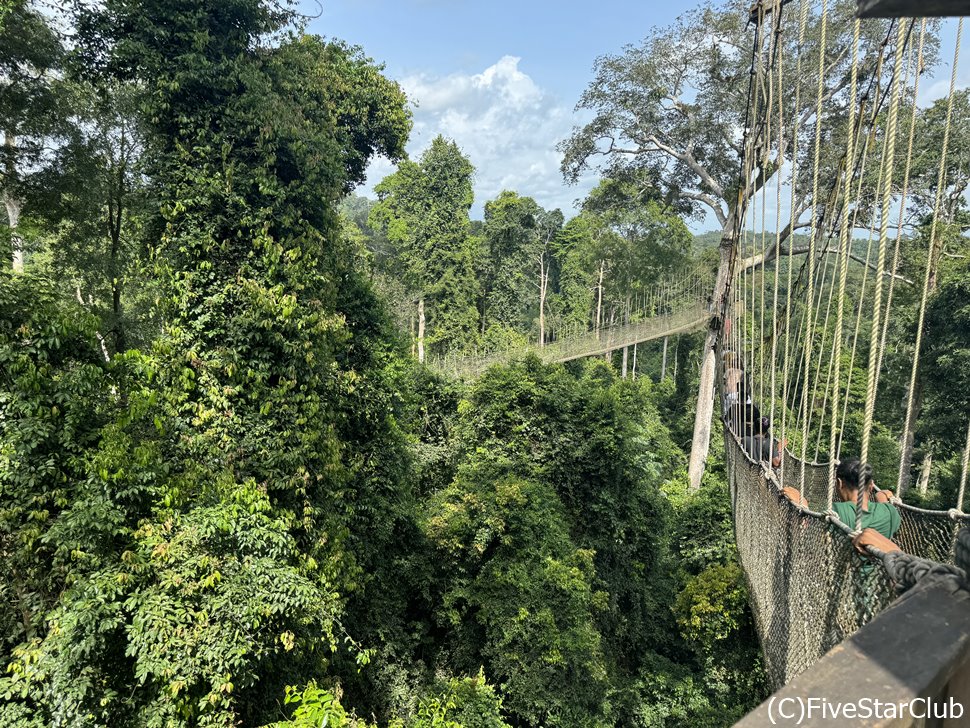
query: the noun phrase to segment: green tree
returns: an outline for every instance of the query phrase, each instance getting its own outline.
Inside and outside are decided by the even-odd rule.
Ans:
[[[921,433],[935,441],[943,456],[961,451],[965,443],[968,425],[967,414],[970,410],[970,393],[966,390],[970,383],[970,304],[970,266],[965,261],[947,277],[931,299],[926,313],[926,348],[922,355],[924,369],[923,376],[926,404]]]
[[[162,215],[147,225],[162,291],[164,326],[150,353],[117,358],[118,372],[106,397],[82,397],[80,406],[102,404],[107,420],[75,462],[74,491],[42,535],[64,570],[56,606],[43,617],[47,629],[17,646],[6,689],[18,697],[3,714],[98,725],[257,724],[270,717],[284,686],[320,676],[339,659],[368,658],[359,647],[333,658],[338,642],[355,645],[340,624],[351,595],[370,591],[402,518],[408,492],[401,475],[407,464],[382,370],[390,349],[375,300],[352,266],[354,259],[336,227],[336,201],[360,179],[366,157],[377,148],[399,158],[408,121],[404,95],[360,55],[300,34],[266,42],[290,17],[277,7],[250,0],[185,7],[165,0],[115,1],[89,8],[79,21],[83,46],[95,69],[146,85],[146,152]],[[361,72],[342,86],[332,81],[356,69]],[[9,421],[19,427],[29,411]]]
[[[577,377],[558,367],[543,367],[535,359],[489,370],[474,386],[455,429],[460,457],[456,480],[432,500],[424,526],[439,553],[440,618],[453,634],[447,639],[456,670],[469,670],[484,655],[486,673],[497,681],[509,710],[531,723],[582,725],[617,721],[605,692],[634,682],[649,655],[673,651],[674,624],[669,611],[675,588],[665,543],[669,512],[659,489],[660,476],[678,457],[652,402],[649,381],[620,380],[603,361],[596,362]]]
[[[773,137],[769,147],[757,118],[749,120],[748,82],[754,42],[749,6],[737,0],[688,11],[669,27],[655,28],[640,44],[629,46],[620,54],[603,56],[596,61],[595,76],[577,105],[594,116],[561,144],[563,176],[572,182],[601,159],[608,176],[651,180],[669,208],[690,210],[696,215],[713,214],[721,228],[720,262],[712,300],[717,311],[728,288],[734,257],[736,223],[742,209],[779,171],[781,158],[791,160],[795,134],[786,134],[782,145]],[[798,31],[779,34],[783,49],[776,55],[784,65],[784,75],[800,86],[800,108],[789,110],[798,121],[798,149],[810,149],[817,124],[824,124],[829,142],[819,167],[824,179],[839,180],[838,170],[845,139],[849,105],[858,103],[845,92],[850,80],[851,55],[843,52],[851,43],[855,5],[845,0],[830,7],[824,53],[826,103],[824,121],[814,115],[818,79],[795,70],[799,58],[819,58],[822,19],[816,9],[810,9],[803,41]],[[704,347],[689,471],[691,486],[698,489],[709,450],[714,397],[714,349],[719,328],[718,317],[713,317]],[[812,199],[812,165],[799,165],[794,184],[792,223],[782,228],[779,249],[788,253],[791,235],[821,213],[824,198]],[[891,64],[881,62],[887,28],[880,22],[862,26],[858,76],[862,83],[878,72],[890,76]],[[737,133],[738,128],[750,128],[749,143],[758,149],[750,176],[741,180],[738,160],[743,152]],[[779,12],[787,29],[793,24],[790,9],[780,6],[768,14],[760,38],[763,52]],[[765,79],[755,79],[754,90],[762,109],[767,104]],[[746,266],[764,264],[753,258],[740,263]],[[933,58],[934,43],[931,39],[927,59]]]
[[[503,191],[497,199],[485,203],[483,232],[486,249],[479,278],[481,287],[481,314],[483,331],[494,325],[529,332],[534,322],[539,321],[540,345],[545,339],[545,320],[550,283],[556,283],[553,279],[553,259],[550,253],[551,244],[563,224],[560,211],[546,212],[532,198],[522,197],[512,191]]]
[[[49,143],[62,133],[65,123],[56,72],[60,70],[64,52],[60,40],[43,11],[28,0],[12,0],[5,4],[5,11],[0,30],[0,129],[4,136],[4,144],[0,154],[0,190],[6,210],[7,233],[4,237],[4,247],[11,253],[13,270],[22,271],[24,266],[25,242],[23,232],[18,229],[24,204],[24,196],[31,187],[35,173],[46,166]]]
[[[395,247],[402,278],[408,288],[417,292],[417,351],[419,361],[424,361],[426,345],[437,353],[463,347],[471,342],[477,328],[476,293],[468,214],[473,200],[471,183],[474,168],[455,143],[438,135],[417,163],[403,160],[396,171],[375,187],[379,200],[370,213],[369,224],[380,230]]]
[[[102,321],[100,332],[106,353],[124,351],[132,341],[144,343],[149,328],[152,287],[142,268],[149,263],[140,230],[152,203],[142,173],[142,134],[137,112],[138,96],[134,86],[115,83],[95,86],[82,82],[66,84],[73,126],[53,154],[49,165],[35,175],[35,186],[26,199],[35,212],[28,217],[45,233],[43,242],[53,268],[74,297],[93,310]]]

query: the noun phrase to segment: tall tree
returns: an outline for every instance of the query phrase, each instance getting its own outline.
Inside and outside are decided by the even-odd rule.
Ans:
[[[139,266],[147,264],[147,253],[137,233],[151,206],[141,167],[142,132],[137,114],[138,94],[131,84],[66,84],[73,123],[45,169],[36,173],[36,184],[26,199],[35,211],[29,216],[47,230],[46,243],[54,270],[80,301],[97,313],[102,322],[104,350],[123,351],[133,339],[141,340],[148,322],[145,299],[151,282],[143,278],[128,291],[127,286]],[[127,315],[124,307],[130,304],[136,310]]]
[[[598,160],[614,174],[638,170],[644,178],[656,180],[663,199],[673,207],[690,209],[695,215],[712,214],[722,229],[721,258],[712,301],[716,315],[728,289],[735,248],[738,218],[748,201],[778,173],[782,159],[791,160],[796,138],[801,162],[818,123],[824,124],[832,139],[844,138],[848,106],[858,101],[849,97],[851,54],[844,52],[851,44],[855,3],[842,0],[829,11],[826,48],[820,48],[821,19],[815,10],[809,13],[803,44],[789,10],[783,5],[770,6],[763,25],[748,23],[753,18],[748,4],[737,0],[715,7],[708,6],[685,14],[669,27],[654,29],[639,45],[627,47],[622,54],[597,59],[594,79],[577,104],[594,118],[561,144],[563,175],[573,181]],[[786,78],[799,86],[800,107],[785,110],[800,131],[766,148],[757,115],[749,118],[748,82],[756,26],[764,49],[770,42],[779,12],[784,19],[780,57]],[[713,316],[702,361],[690,471],[691,487],[698,488],[709,448],[714,396],[714,351],[720,326],[718,315]],[[782,231],[783,244],[797,228],[809,225],[813,215],[821,214],[825,201],[811,199],[811,164],[799,164],[791,222]],[[885,51],[886,25],[877,22],[863,24],[860,53],[862,88],[879,68],[888,77],[892,64],[878,62]],[[817,67],[820,51],[824,53],[823,119],[815,118],[817,77],[795,71],[799,57]],[[819,166],[826,179],[836,179],[840,161],[839,144],[828,144]],[[736,130],[748,129],[752,169],[741,178],[742,139]],[[762,111],[767,104],[767,83],[756,83],[751,97]]]
[[[549,250],[552,241],[562,225],[562,214],[558,211],[545,212],[532,198],[523,197],[512,191],[503,191],[496,199],[486,203],[483,232],[486,249],[480,275],[482,328],[496,325],[527,331],[539,319],[540,341],[544,340],[546,302],[552,273]]]
[[[56,609],[46,614],[42,633],[26,637],[11,668],[28,688],[10,705],[0,706],[4,724],[38,723],[259,725],[275,718],[284,687],[332,670],[337,642],[344,607],[383,567],[377,555],[393,538],[408,491],[401,470],[406,459],[380,371],[381,321],[376,303],[352,265],[355,258],[338,230],[337,200],[360,181],[366,160],[375,150],[400,159],[410,121],[403,92],[358,52],[288,30],[289,12],[259,0],[182,2],[111,0],[87,7],[78,24],[86,68],[145,86],[145,142],[159,213],[145,225],[160,286],[161,328],[151,350],[122,357],[95,381],[101,397],[88,399],[86,454],[69,451],[71,499],[53,498],[42,528],[60,568]],[[40,341],[27,325],[13,332],[3,326],[5,351],[14,353],[19,383],[29,385],[46,348],[60,346],[56,327]],[[4,483],[31,485],[29,468],[54,447],[28,454]],[[16,430],[36,406],[5,410]],[[90,372],[89,349],[80,362],[64,364],[65,371]]]
[[[455,143],[438,135],[417,162],[402,161],[397,171],[379,183],[375,189],[379,200],[372,210],[369,219],[371,225],[382,231],[396,248],[406,286],[417,292],[417,351],[419,360],[424,361],[427,347],[440,352],[465,346],[473,339],[477,327],[476,288],[470,239],[469,211],[473,202],[472,179],[474,168]]]
[[[51,139],[57,135],[63,124],[56,73],[63,59],[63,48],[46,15],[29,0],[12,0],[4,5],[4,16],[0,25],[0,129],[4,136],[0,166],[0,194],[3,198],[7,220],[7,230],[13,269],[20,272],[24,265],[24,240],[18,229],[23,209],[23,198],[34,174],[43,167],[49,152]]]

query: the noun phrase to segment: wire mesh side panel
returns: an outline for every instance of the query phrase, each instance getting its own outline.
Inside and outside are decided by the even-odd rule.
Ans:
[[[898,508],[900,519],[899,530],[892,539],[902,550],[909,554],[945,564],[953,564],[956,535],[961,526],[970,524],[970,516],[959,516],[955,519],[946,511],[929,511],[899,503]],[[805,497],[813,510],[824,511],[828,502],[829,463],[805,463]],[[783,487],[790,486],[798,490],[801,482],[801,460],[786,449],[784,467],[779,470],[779,479]]]
[[[783,467],[778,470],[779,477],[782,487],[791,487],[802,492],[811,509],[817,511],[823,511],[827,508],[828,498],[829,468],[828,463],[805,462],[805,476],[804,491],[801,490],[802,462],[798,457],[786,449],[784,455]]]
[[[894,594],[893,586],[881,566],[864,561],[854,550],[846,535],[822,516],[806,514],[795,507],[766,476],[761,466],[748,458],[732,433],[725,431],[726,455],[732,485],[737,545],[749,587],[751,604],[769,676],[775,686],[781,686],[811,666],[830,649],[855,632],[892,601]]]
[[[946,511],[930,511],[911,507],[900,503],[897,507],[900,514],[901,524],[893,539],[902,550],[910,554],[946,564],[953,564],[956,535],[960,526],[970,524],[970,516],[959,516],[955,519]],[[804,494],[811,509],[823,512],[827,508],[828,496],[829,468],[827,463],[806,463]],[[784,466],[778,472],[781,485],[799,489],[801,481],[801,460],[786,450]]]
[[[955,549],[957,533],[961,527],[970,523],[970,516],[951,517],[948,512],[921,510],[901,503],[898,507],[901,519],[900,529],[893,538],[903,551],[925,558],[947,564],[955,564]]]

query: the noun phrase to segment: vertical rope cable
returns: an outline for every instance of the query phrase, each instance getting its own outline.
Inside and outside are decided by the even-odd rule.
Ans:
[[[945,180],[945,171],[952,121],[952,115],[958,63],[963,26],[963,18],[959,19],[951,76],[944,131],[933,216],[931,226],[928,256],[919,310],[911,374],[907,399],[906,414],[902,439],[904,448],[908,441],[909,433],[912,426],[913,402],[917,376],[928,295],[933,253],[936,240],[936,231]],[[906,481],[904,470],[904,459],[901,457],[897,486],[898,497],[902,497]]]
[[[961,475],[956,504],[956,509],[962,513],[963,507],[965,490],[968,474],[968,467],[970,467],[970,423],[968,423],[967,437],[962,459]]]
[[[739,396],[739,420],[737,433],[743,444],[744,430],[744,422],[753,420],[754,397],[752,376],[754,371],[753,334],[752,328],[751,345],[748,344],[748,327],[753,325],[754,300],[752,291],[752,313],[747,312],[747,279],[744,263],[744,254],[748,237],[748,228],[742,218],[739,222],[742,233],[739,240],[742,262],[740,275],[741,293],[740,298],[742,303],[738,328],[744,327],[739,333],[741,337],[741,350],[743,393],[744,397]],[[755,91],[751,98],[752,125],[756,128],[761,99],[763,95],[763,61],[762,46],[764,41],[762,33],[764,25],[764,6],[759,3],[755,41],[756,57],[752,59],[752,73],[756,75],[753,85]],[[755,163],[754,154],[749,154],[746,147],[745,152],[746,157],[739,189],[744,190],[750,182]],[[757,218],[755,212],[757,201],[757,194],[751,194],[751,215],[752,237],[757,238],[754,229]],[[751,137],[750,142],[752,151],[757,147],[760,130]],[[752,401],[749,407],[745,401],[749,396]],[[764,171],[759,169],[759,175]],[[747,214],[746,208],[742,213]]]
[[[821,295],[829,278],[831,266],[831,279],[829,283],[829,293],[826,305],[826,311],[821,330],[821,337],[819,343],[819,354],[816,358],[812,389],[810,400],[813,404],[809,411],[808,420],[805,425],[805,436],[810,440],[815,410],[814,404],[817,400],[822,365],[824,359],[822,352],[825,346],[825,341],[831,315],[831,306],[834,296],[836,276],[838,265],[837,256],[835,262],[830,266],[831,253],[827,249],[829,240],[826,240],[825,250],[821,252],[824,261],[821,281],[819,285],[820,294],[815,318],[817,322],[823,299]],[[831,357],[830,355],[825,387],[827,388],[831,369]],[[827,389],[823,389],[823,403],[822,412],[824,416]]]
[[[862,284],[860,289],[858,305],[856,307],[856,314],[849,365],[848,366],[841,422],[839,432],[844,432],[848,413],[851,388],[853,377],[862,318],[863,314],[872,249],[872,245],[874,237],[874,227],[870,225],[870,231],[868,239]],[[833,456],[836,460],[841,459],[842,438],[838,437],[836,450]]]
[[[828,0],[822,0],[822,6],[820,22],[820,36],[816,109],[813,169],[813,187],[812,196],[813,216],[809,243],[808,292],[807,323],[805,333],[804,357],[805,363],[802,395],[801,420],[803,425],[807,420],[809,377],[810,363],[813,345],[813,333],[811,315],[814,305],[814,268],[815,248],[818,231],[818,224],[815,208],[818,204],[818,195],[820,167],[822,117],[824,94],[824,85],[828,7]],[[803,433],[801,450],[800,489],[803,493],[806,471],[807,433]]]
[[[780,248],[781,244],[781,200],[782,180],[784,175],[785,153],[784,120],[783,50],[784,46],[781,40],[781,23],[779,18],[776,31],[777,63],[778,78],[777,82],[778,94],[778,167],[776,173],[776,227],[773,286],[770,365],[771,369],[769,418],[772,436],[775,431],[775,411],[777,396],[777,366],[778,340],[777,313],[779,293],[779,272],[781,260]],[[774,446],[771,442],[770,453],[774,456]]]
[[[839,278],[835,328],[832,357],[834,363],[832,401],[832,411],[830,423],[828,495],[828,510],[833,508],[835,481],[837,462],[836,456],[837,424],[841,378],[841,352],[844,311],[851,232],[848,213],[843,220],[840,238],[839,257]],[[861,22],[858,18],[854,21],[850,91],[849,132],[847,146],[847,158],[849,165],[845,174],[844,202],[847,213],[852,184],[852,170],[855,151],[854,127],[858,72],[858,51]],[[857,515],[856,529],[859,528],[861,515]]]
[[[883,187],[877,267],[874,283],[873,322],[871,330],[867,390],[860,460],[865,464],[868,460],[868,454],[874,417],[876,393],[876,372],[879,359],[879,340],[883,282],[886,258],[886,248],[892,191],[893,168],[895,159],[895,141],[899,103],[899,89],[906,31],[903,23],[898,23],[895,56],[886,141],[886,158],[881,180]]]
[[[796,58],[795,81],[795,98],[793,112],[791,191],[790,207],[789,238],[787,262],[787,280],[784,328],[784,343],[782,381],[782,412],[781,435],[782,443],[786,443],[788,438],[787,427],[789,406],[788,402],[790,365],[790,345],[791,341],[790,332],[791,325],[793,270],[793,246],[791,242],[798,221],[797,206],[797,193],[798,183],[796,162],[798,158],[798,143],[802,53],[806,32],[808,9],[807,0],[799,0],[799,27],[798,50]],[[785,478],[788,458],[783,451],[780,478],[782,482],[787,482]],[[804,480],[800,484],[800,495],[804,497]]]
[[[859,296],[859,303],[856,307],[856,314],[852,347],[847,375],[841,424],[839,432],[844,431],[848,408],[850,388],[856,357],[856,353],[869,272],[874,232],[874,226],[870,224],[865,262],[863,266],[863,276]],[[860,206],[858,202],[861,198],[870,147],[873,141],[876,129],[875,120],[878,109],[878,104],[874,104],[869,132],[866,136],[861,155],[858,181],[855,194],[856,205],[853,213],[850,231],[855,230]],[[837,437],[835,450],[830,452],[830,458],[839,460],[841,456],[842,437]],[[833,399],[833,410],[838,411],[838,399]],[[885,145],[883,147],[882,165],[885,155]]]
[[[889,281],[886,307],[887,311],[884,317],[880,347],[880,357],[877,369],[876,384],[878,388],[882,368],[883,356],[885,352],[890,318],[889,313],[893,300],[895,284],[899,268],[901,240],[911,169],[918,104],[919,83],[923,62],[923,53],[927,22],[923,17],[921,24],[912,96],[913,95],[906,159],[904,170],[904,176],[897,222],[897,230],[894,248],[892,271]],[[911,70],[912,54],[912,46],[910,46],[906,81],[904,85],[908,85],[908,78]],[[915,20],[909,25],[911,34]]]

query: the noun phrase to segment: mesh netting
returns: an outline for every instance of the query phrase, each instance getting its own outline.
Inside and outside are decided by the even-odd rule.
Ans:
[[[904,552],[942,563],[955,564],[955,551],[957,534],[960,528],[970,523],[970,516],[954,514],[952,517],[948,512],[924,510],[903,504],[897,505],[902,521],[894,540]]]
[[[880,564],[868,562],[855,551],[846,533],[823,514],[801,511],[782,494],[776,478],[747,456],[734,434],[725,426],[726,455],[739,553],[749,586],[750,600],[770,679],[777,687],[786,683],[878,614],[896,596],[893,583]]]
[[[829,465],[825,463],[806,462],[804,467],[805,481],[803,494],[810,507],[819,511],[824,511],[828,502]],[[792,487],[796,490],[801,490],[802,462],[798,457],[786,449],[782,466],[777,472],[778,477],[782,487]]]
[[[906,504],[896,504],[901,520],[900,528],[893,539],[906,553],[939,562],[952,564],[954,560],[955,539],[959,528],[970,523],[970,516],[944,511],[934,511],[917,508]],[[804,495],[810,507],[824,512],[828,502],[829,467],[827,463],[806,463]],[[776,472],[783,487],[789,486],[799,490],[801,475],[801,461],[791,453],[786,450],[784,466]]]

